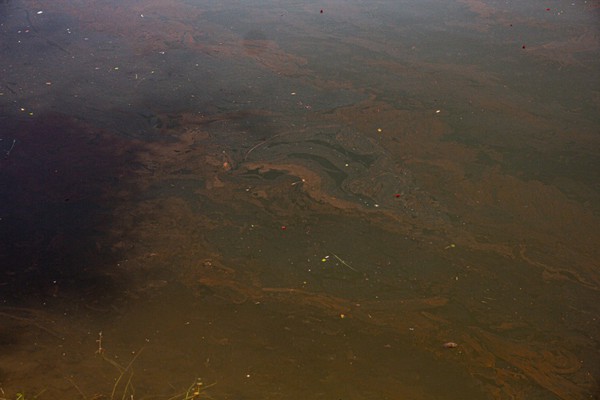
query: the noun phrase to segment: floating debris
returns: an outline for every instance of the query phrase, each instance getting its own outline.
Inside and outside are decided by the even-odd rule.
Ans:
[[[443,344],[443,347],[447,349],[457,348],[459,345],[457,343],[453,342],[447,342]]]

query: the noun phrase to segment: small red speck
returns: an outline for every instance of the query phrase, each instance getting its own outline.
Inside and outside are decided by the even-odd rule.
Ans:
[[[324,14],[322,13],[324,12],[322,8],[320,11],[321,14]]]
[[[288,228],[284,225],[282,225],[281,228],[281,230],[285,230]]]
[[[550,11],[551,9],[550,8],[546,8],[546,11]]]
[[[396,199],[397,198],[400,198],[401,196],[401,194],[395,194]]]
[[[522,49],[526,49],[526,46],[524,45],[522,45]]]

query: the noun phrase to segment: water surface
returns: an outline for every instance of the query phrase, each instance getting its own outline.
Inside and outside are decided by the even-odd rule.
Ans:
[[[598,268],[600,170],[599,9],[597,2],[400,1],[258,2],[176,0],[87,2],[78,0],[47,2],[17,0],[0,2],[0,377],[3,397],[16,398],[19,392],[42,399],[194,399],[588,399],[598,395],[600,274]]]

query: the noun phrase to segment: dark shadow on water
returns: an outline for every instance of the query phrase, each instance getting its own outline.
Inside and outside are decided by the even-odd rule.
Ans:
[[[0,298],[5,305],[22,306],[59,302],[63,304],[72,304],[84,301],[101,302],[106,306],[124,279],[106,268],[116,264],[119,254],[112,250],[106,235],[111,223],[113,210],[116,204],[115,190],[127,175],[126,168],[132,157],[132,151],[123,151],[123,143],[106,133],[63,115],[54,114],[34,118],[17,120],[5,118],[0,145]]]

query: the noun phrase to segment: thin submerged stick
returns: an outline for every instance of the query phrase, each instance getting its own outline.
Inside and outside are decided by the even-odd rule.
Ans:
[[[135,391],[131,383],[134,374],[135,373],[131,372],[122,394],[121,400],[126,400],[126,396],[128,392],[128,388],[131,388],[131,393],[132,391],[131,398],[132,399],[133,399],[134,393]]]
[[[360,272],[354,268],[347,263],[342,259],[340,257],[333,253],[331,253],[338,261],[351,270],[355,272]]]
[[[59,334],[54,332],[50,329],[43,326],[39,324],[32,319],[24,317],[21,317],[4,312],[0,312],[0,316],[3,316],[9,318],[26,323],[31,324],[31,325],[36,327],[41,330],[42,330],[58,339],[63,339]],[[21,311],[27,311],[25,310],[18,310]]]
[[[72,379],[68,378],[66,378],[68,382],[69,381],[72,384],[74,388],[78,391],[82,398],[84,400],[88,399],[88,398],[85,394],[80,388]],[[0,400],[2,400],[1,398]]]
[[[127,372],[131,367],[135,361],[143,351],[142,347],[135,356],[131,360],[128,365],[124,368],[114,361],[109,359],[104,355],[103,358],[117,368],[121,372],[114,385],[111,395],[111,400],[115,400],[115,394],[120,383],[123,378]],[[125,395],[127,393],[127,389],[131,386],[131,382],[133,375],[132,371],[125,386],[122,399]]]
[[[270,141],[282,135],[282,133],[281,133],[273,136],[258,143],[251,148],[247,151],[244,157],[244,161],[246,161],[250,153],[256,149],[264,145]]]
[[[6,158],[8,158],[16,143],[16,139],[13,139],[13,140],[12,144],[10,148],[6,153]]]

